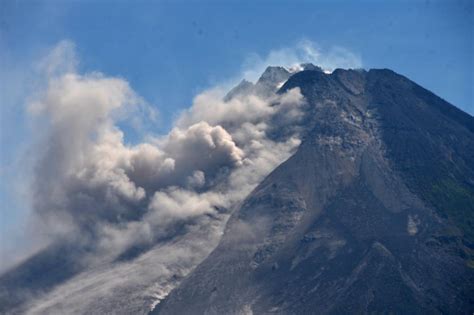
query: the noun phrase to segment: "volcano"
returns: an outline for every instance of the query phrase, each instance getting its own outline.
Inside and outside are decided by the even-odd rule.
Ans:
[[[194,314],[362,314],[373,313],[418,314],[473,314],[474,307],[474,118],[403,76],[387,69],[357,70],[337,69],[330,73],[313,64],[303,64],[292,69],[276,66],[268,67],[256,83],[244,80],[219,100],[196,105],[180,122],[185,126],[172,132],[164,149],[148,144],[133,148],[133,152],[159,152],[143,159],[142,164],[120,163],[113,171],[141,189],[144,197],[135,203],[115,197],[112,202],[100,194],[110,191],[107,181],[101,189],[81,184],[81,177],[61,178],[58,186],[70,206],[61,208],[83,224],[76,227],[77,233],[66,239],[59,238],[0,276],[0,313],[15,314]],[[96,244],[103,242],[104,226],[126,239],[111,253]],[[209,113],[219,117],[206,123],[199,121]],[[147,237],[134,237],[145,228],[149,229]],[[163,155],[165,173],[157,172]],[[175,163],[181,177],[172,177]],[[163,201],[172,207],[163,215]],[[184,207],[201,209],[197,215]],[[267,167],[272,160],[271,167],[260,172],[259,166]],[[45,184],[45,196],[51,193]],[[87,169],[92,175],[97,168]]]

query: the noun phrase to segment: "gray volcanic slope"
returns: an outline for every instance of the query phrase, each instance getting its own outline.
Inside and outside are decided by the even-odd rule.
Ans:
[[[152,312],[160,314],[262,314],[433,313],[470,314],[474,311],[474,118],[458,109],[407,79],[389,70],[373,70],[367,71],[337,70],[330,74],[307,70],[292,75],[278,93],[298,86],[308,101],[303,127],[304,139],[297,152],[268,176],[246,199],[230,218],[220,245]]]

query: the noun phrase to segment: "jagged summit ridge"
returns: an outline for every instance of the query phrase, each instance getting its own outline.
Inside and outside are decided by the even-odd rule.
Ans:
[[[225,101],[228,101],[234,97],[244,96],[252,94],[266,98],[277,92],[287,82],[289,78],[304,72],[303,77],[310,77],[316,75],[335,75],[346,87],[350,89],[355,87],[356,81],[360,81],[360,76],[357,74],[363,74],[368,71],[361,69],[341,69],[339,68],[332,71],[323,70],[321,67],[313,65],[312,63],[303,63],[287,68],[280,66],[268,66],[256,82],[255,84],[245,79],[244,79],[232,89],[227,94],[224,98]],[[312,74],[309,72],[315,72],[318,74]],[[286,91],[288,89],[282,89],[282,91]]]
[[[255,84],[244,79],[227,93],[223,100],[228,101],[235,97],[244,96],[254,94],[263,97],[269,97],[274,93],[293,75],[298,72],[305,71],[315,71],[323,73],[322,68],[311,63],[303,63],[287,68],[280,66],[268,66],[264,71]]]

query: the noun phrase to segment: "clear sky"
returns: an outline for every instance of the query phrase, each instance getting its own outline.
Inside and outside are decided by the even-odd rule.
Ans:
[[[474,114],[473,83],[473,22],[474,18],[473,1],[257,1],[39,1],[18,1],[6,0],[0,2],[0,143],[1,147],[0,184],[0,228],[3,242],[7,242],[8,235],[21,228],[27,206],[18,193],[18,177],[25,175],[23,170],[17,170],[23,143],[28,142],[27,120],[25,116],[25,103],[34,87],[34,64],[60,41],[67,39],[75,44],[82,72],[100,71],[108,75],[124,77],[136,92],[158,109],[160,115],[155,132],[166,132],[178,111],[189,106],[193,97],[200,91],[239,74],[251,58],[266,58],[271,51],[293,47],[303,40],[311,41],[323,50],[341,47],[359,57],[364,68],[389,68],[410,78],[470,114]]]

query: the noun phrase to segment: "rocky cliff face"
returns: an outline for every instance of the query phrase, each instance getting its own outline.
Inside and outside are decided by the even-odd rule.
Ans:
[[[474,237],[474,119],[406,78],[388,70],[336,70],[331,75],[315,70],[305,70],[291,76],[277,93],[281,93],[298,86],[307,101],[302,127],[304,140],[295,154],[271,173],[246,199],[230,218],[220,244],[153,312],[159,314],[246,314],[399,313],[471,313],[474,309]]]

